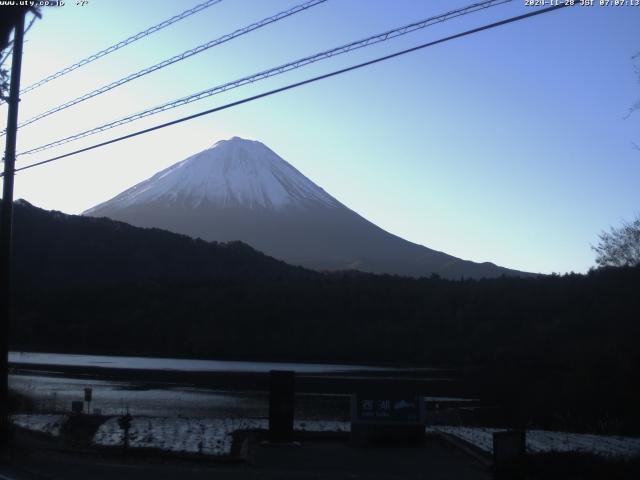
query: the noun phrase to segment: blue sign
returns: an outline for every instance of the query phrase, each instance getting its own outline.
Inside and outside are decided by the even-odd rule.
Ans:
[[[353,396],[352,403],[352,421],[359,422],[390,423],[424,423],[424,407],[421,395],[406,395],[400,396],[373,394],[359,394]]]

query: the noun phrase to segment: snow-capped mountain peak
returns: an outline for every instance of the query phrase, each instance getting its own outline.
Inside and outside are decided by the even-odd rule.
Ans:
[[[239,206],[255,209],[277,209],[285,207],[301,207],[312,206],[336,207],[342,205],[261,142],[232,137],[231,139],[218,141],[211,147],[171,166],[127,190],[107,202],[111,207],[120,208],[157,202],[181,202],[193,208],[204,204],[212,204],[220,207]],[[89,214],[105,204],[101,204],[85,213]]]
[[[505,274],[521,274],[491,264],[470,262],[409,242],[382,229],[343,205],[260,142],[234,137],[216,143],[211,147],[176,164],[84,213],[96,217],[104,216],[138,226],[159,228],[210,241],[226,242],[240,240],[269,255],[293,264],[320,270],[350,270],[418,276],[427,276],[435,273],[448,278],[470,278],[493,277]]]

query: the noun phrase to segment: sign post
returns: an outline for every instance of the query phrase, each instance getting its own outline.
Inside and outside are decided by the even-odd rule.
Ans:
[[[274,443],[291,443],[293,439],[294,399],[294,391],[295,373],[292,371],[283,371],[271,370],[270,375],[269,412],[269,442]]]
[[[84,401],[87,402],[87,413],[89,414],[91,413],[91,409],[90,407],[92,399],[92,389],[91,387],[88,387],[84,388]]]
[[[496,474],[496,478],[512,478],[517,472],[518,468],[522,467],[522,463],[526,453],[526,434],[525,430],[506,430],[508,431],[497,432],[493,433],[493,447],[494,469]]]

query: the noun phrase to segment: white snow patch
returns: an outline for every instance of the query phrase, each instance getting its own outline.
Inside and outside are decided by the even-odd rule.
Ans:
[[[133,417],[129,436],[130,448],[150,448],[174,452],[201,453],[206,455],[225,456],[230,455],[234,431],[268,428],[268,419],[144,417]],[[528,453],[559,452],[579,452],[611,457],[631,457],[640,455],[640,438],[535,430],[526,430],[526,444]],[[427,426],[426,433],[447,433],[460,438],[487,452],[492,454],[492,434],[505,429],[476,427],[440,426]],[[20,427],[58,437],[67,415],[37,414],[19,414],[10,416],[12,423]],[[118,417],[112,417],[105,421],[98,429],[93,439],[94,444],[100,446],[123,446],[123,433],[118,423]],[[350,432],[350,422],[330,420],[295,420],[294,427],[295,431],[314,432]]]
[[[150,448],[176,452],[201,453],[206,455],[223,456],[230,456],[233,437],[234,431],[256,429],[268,429],[268,419],[238,419],[139,417],[133,417],[129,433],[129,444],[131,448]],[[93,444],[101,446],[122,446],[124,441],[123,432],[118,423],[118,417],[112,417],[100,426],[93,439]],[[329,421],[295,421],[294,430],[310,432],[348,432],[350,427],[349,422]]]
[[[11,416],[11,422],[15,425],[26,429],[43,433],[56,437],[60,435],[61,428],[66,419],[66,415],[46,414],[17,414]]]
[[[526,430],[526,448],[529,453],[558,452],[579,452],[611,457],[630,457],[640,455],[640,437],[629,437],[571,433],[567,432],[536,430]],[[492,436],[494,432],[502,431],[505,429],[492,428],[445,426],[433,426],[426,429],[427,433],[435,433],[439,432],[451,434],[474,445],[487,452],[492,453],[493,449]]]

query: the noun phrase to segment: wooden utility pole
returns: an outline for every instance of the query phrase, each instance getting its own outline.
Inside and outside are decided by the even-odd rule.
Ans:
[[[11,251],[14,179],[15,162],[21,67],[24,31],[24,23],[25,11],[18,16],[15,26],[8,110],[6,141],[4,161],[3,194],[0,215],[0,360],[0,446],[7,445],[10,430],[8,396],[8,347],[11,301]]]

